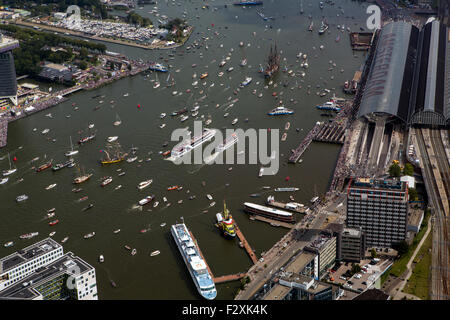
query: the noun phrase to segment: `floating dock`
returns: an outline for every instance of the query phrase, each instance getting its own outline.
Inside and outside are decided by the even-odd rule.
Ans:
[[[243,245],[253,263],[255,264],[259,261],[258,260],[255,254],[247,241],[244,236],[237,224],[235,223],[236,234]]]
[[[257,215],[253,215],[255,216],[250,216],[251,221],[252,220],[256,220],[268,223],[273,226],[276,227],[281,227],[289,229],[291,229],[295,228],[295,225],[293,224],[279,221],[264,217]]]

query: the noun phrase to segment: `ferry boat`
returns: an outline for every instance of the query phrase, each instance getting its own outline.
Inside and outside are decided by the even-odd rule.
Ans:
[[[206,142],[210,140],[215,136],[216,130],[212,129],[209,129],[205,128],[202,133],[201,135],[194,137],[189,141],[189,140],[183,143],[179,146],[172,149],[171,154],[173,158],[178,158],[183,156],[201,145]]]
[[[168,72],[168,68],[163,65],[159,63],[152,63],[151,65],[150,63],[149,70],[163,72]]]
[[[16,202],[22,202],[28,199],[28,196],[24,194],[23,195],[19,195],[16,199]]]
[[[109,177],[107,177],[102,181],[100,185],[102,186],[100,187],[103,187],[111,183],[113,179],[112,178],[110,175]]]
[[[282,187],[274,189],[274,191],[279,192],[294,192],[299,190],[299,188],[293,187]]]
[[[18,237],[21,239],[30,239],[34,237],[39,235],[39,232],[31,232],[33,233],[24,234]]]
[[[277,107],[269,112],[268,115],[272,116],[285,115],[289,115],[294,114],[294,111],[283,106],[279,106],[281,107]]]
[[[258,215],[276,220],[285,222],[294,223],[295,221],[292,213],[281,210],[260,205],[246,202],[244,204],[245,209],[248,213]]]
[[[141,190],[149,186],[153,181],[152,179],[148,179],[150,180],[143,181],[138,184],[137,188],[140,190]]]
[[[140,206],[144,206],[145,205],[152,201],[155,197],[155,195],[150,195],[152,196],[148,196],[138,202]]]
[[[198,247],[193,240],[185,224],[181,223],[182,224],[176,224],[171,226],[171,232],[175,242],[187,267],[197,289],[201,296],[209,300],[213,300],[217,295],[217,291],[212,277],[207,268],[205,261],[201,256]]]
[[[226,204],[224,200],[224,207],[223,214],[221,213],[217,213],[216,216],[217,220],[217,224],[224,236],[234,238],[236,235],[235,227],[234,225],[234,221],[229,211],[226,207]]]
[[[332,100],[327,102],[322,105],[319,105],[315,107],[318,109],[323,110],[340,111],[341,108],[337,106],[333,99]]]
[[[40,172],[51,167],[52,167],[52,160],[50,160],[50,161],[40,166],[36,169],[36,172]]]
[[[228,137],[216,148],[216,152],[222,152],[238,142],[238,137],[236,133],[233,133]]]

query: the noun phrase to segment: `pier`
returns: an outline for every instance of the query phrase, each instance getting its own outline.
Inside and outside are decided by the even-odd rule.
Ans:
[[[277,227],[277,226],[289,229],[294,229],[295,227],[295,225],[293,224],[279,221],[264,217],[257,215],[253,215],[255,216],[251,216],[251,220],[257,220],[259,221],[268,223],[273,226]]]
[[[323,142],[342,144],[344,143],[345,135],[345,127],[335,123],[327,124],[325,123],[320,126],[319,132],[315,135],[313,139],[314,141]]]
[[[258,260],[255,254],[249,244],[245,238],[243,234],[240,230],[238,226],[235,221],[235,225],[236,233],[239,239],[243,245],[253,263],[255,264],[259,261]]]
[[[315,136],[320,129],[320,123],[318,122],[311,130],[305,138],[301,143],[297,149],[295,149],[289,159],[289,163],[297,163],[300,158],[304,152],[309,146]]]

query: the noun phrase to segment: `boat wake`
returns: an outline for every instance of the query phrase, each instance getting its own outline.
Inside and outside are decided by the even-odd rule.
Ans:
[[[139,205],[134,204],[130,209],[130,211],[142,211],[143,209],[143,207]]]

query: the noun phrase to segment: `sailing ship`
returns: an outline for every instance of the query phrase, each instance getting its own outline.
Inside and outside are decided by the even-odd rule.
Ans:
[[[16,172],[17,170],[17,168],[12,168],[10,159],[10,155],[8,152],[8,157],[10,169],[8,170],[4,170],[3,172],[3,176],[7,176],[12,174]]]
[[[79,151],[78,150],[74,150],[73,147],[71,136],[70,135],[70,140],[71,150],[65,153],[65,156],[69,156],[68,157],[72,156],[76,154],[78,154]]]
[[[277,50],[276,44],[274,50],[271,45],[270,52],[270,54],[269,54],[267,66],[265,70],[264,74],[266,78],[271,78],[279,69],[280,60],[281,58]]]
[[[107,150],[100,150],[107,156],[101,160],[100,161],[101,165],[118,163],[124,161],[126,156],[129,154],[122,151],[119,143],[114,144],[107,145],[106,149],[109,149]]]
[[[79,184],[82,183],[86,181],[93,175],[92,173],[86,174],[83,168],[83,172],[82,173],[80,172],[80,175],[73,180],[74,185],[75,184]],[[79,172],[81,170],[78,168]]]
[[[236,232],[234,224],[234,221],[229,211],[226,207],[226,204],[224,200],[224,207],[223,214],[221,213],[217,213],[216,216],[217,220],[217,224],[219,228],[222,232],[224,236],[233,238],[236,236]]]

